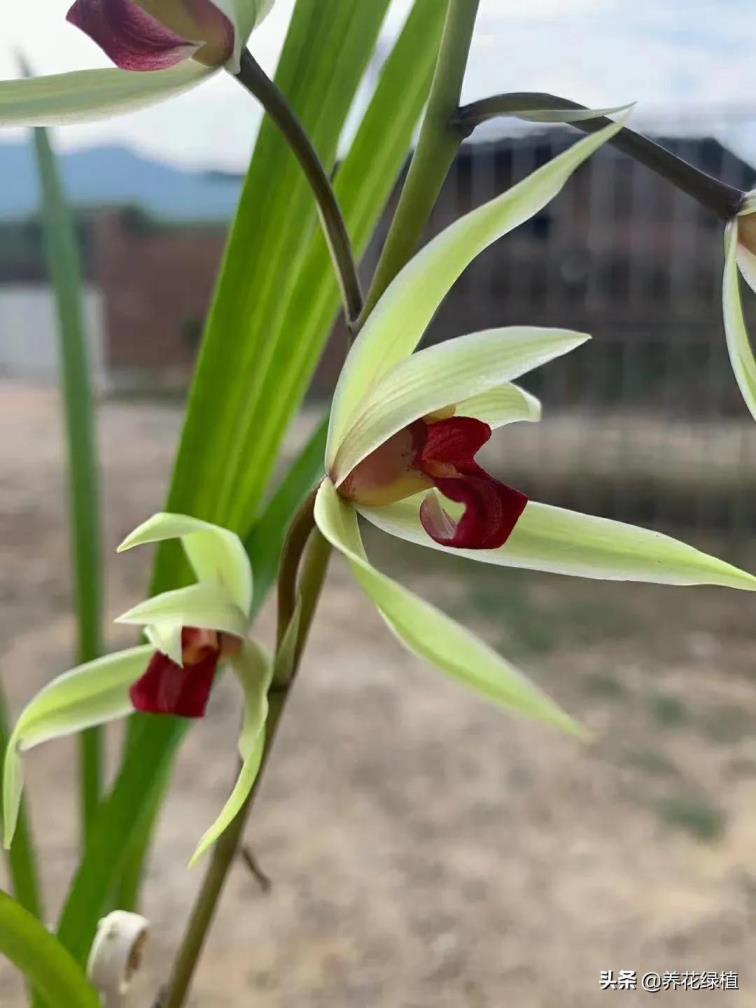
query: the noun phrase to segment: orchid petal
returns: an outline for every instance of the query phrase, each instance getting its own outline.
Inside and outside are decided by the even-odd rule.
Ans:
[[[577,347],[588,339],[587,335],[566,330],[531,327],[506,327],[461,336],[416,352],[394,366],[374,388],[360,409],[358,419],[350,428],[330,469],[331,477],[337,486],[358,463],[397,432],[423,416],[468,398],[489,392],[509,380]]]
[[[178,665],[183,665],[182,642],[182,633],[183,627],[180,622],[172,621],[166,621],[159,623],[146,625],[144,629],[145,635],[156,650],[161,652]]]
[[[231,794],[218,817],[202,837],[190,861],[190,866],[194,865],[202,855],[221,835],[240,811],[252,788],[260,768],[265,742],[265,726],[268,710],[267,694],[272,674],[272,664],[260,647],[249,640],[232,662],[244,692],[244,713],[242,729],[238,744],[242,765],[236,782]]]
[[[250,610],[253,591],[253,578],[248,556],[238,536],[234,533],[217,525],[186,515],[166,513],[157,513],[149,518],[125,538],[118,548],[118,553],[140,545],[154,543],[175,538],[180,539],[197,577],[202,582],[222,584],[238,607],[246,614]]]
[[[501,386],[463,400],[456,404],[455,415],[472,417],[480,420],[493,429],[517,421],[535,422],[541,419],[541,405],[538,399],[514,383],[507,383]]]
[[[210,68],[190,60],[173,67],[149,72],[134,72],[113,68],[77,71],[69,73],[0,82],[0,126],[48,126],[110,118],[114,114],[136,110],[177,95],[197,85],[215,72],[217,68]]]
[[[723,316],[728,351],[732,368],[742,395],[752,415],[756,420],[756,362],[750,343],[744,316],[739,285],[737,220],[728,224],[725,235],[725,261],[723,277]]]
[[[159,626],[165,623],[179,623],[184,627],[222,631],[242,638],[246,633],[247,617],[220,585],[200,582],[187,587],[165,592],[141,602],[117,618],[116,623],[141,626],[150,624]]]
[[[529,501],[508,540],[502,547],[493,550],[448,548],[437,543],[428,536],[420,521],[419,512],[424,495],[417,495],[395,504],[379,508],[357,508],[362,515],[381,530],[404,540],[481,562],[597,579],[637,581],[674,585],[707,584],[756,591],[756,577],[664,534],[627,524]],[[458,508],[444,500],[445,509],[456,514]]]
[[[88,662],[54,679],[33,698],[22,712],[7,745],[3,774],[3,801],[4,845],[9,847],[15,831],[23,784],[22,763],[18,753],[48,740],[73,733],[129,714],[132,710],[128,688],[142,674],[153,650],[150,645],[143,645]]]
[[[595,118],[605,117],[626,112],[633,108],[634,103],[617,106],[602,108],[554,109],[522,109],[507,111],[503,115],[534,123],[566,124],[586,121]]]
[[[233,54],[226,64],[226,69],[233,74],[238,74],[240,67],[240,54],[254,28],[266,17],[273,5],[274,0],[211,0],[228,17],[234,27],[235,40]]]
[[[457,679],[506,707],[518,712],[553,724],[573,733],[582,731],[574,721],[517,670],[466,629],[374,568],[366,558],[359,533],[355,511],[338,494],[327,477],[320,486],[315,503],[315,519],[322,533],[348,560],[359,584],[376,605],[391,629],[407,648]]]
[[[396,364],[412,353],[435,312],[455,281],[476,256],[492,243],[531,217],[556,196],[576,168],[606,141],[624,126],[626,117],[580,141],[501,195],[457,220],[427,244],[399,273],[376,305],[350,350],[340,376],[333,400],[326,453],[327,467],[331,465],[363,402],[378,381]]]

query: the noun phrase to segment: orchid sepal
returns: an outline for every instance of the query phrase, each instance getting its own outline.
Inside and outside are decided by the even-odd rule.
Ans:
[[[573,734],[586,735],[584,730],[520,672],[462,626],[373,567],[366,557],[359,532],[355,510],[340,497],[330,479],[326,477],[317,492],[314,515],[317,525],[327,540],[346,557],[359,584],[374,603],[392,631],[408,649],[490,699],[511,710],[551,724]]]
[[[637,581],[681,586],[713,585],[751,591],[756,590],[756,577],[667,535],[616,521],[529,501],[507,542],[496,550],[448,548],[429,537],[419,519],[422,497],[413,497],[382,508],[357,507],[361,515],[384,532],[406,541],[479,562],[596,579]],[[456,505],[444,501],[444,509],[457,513]]]
[[[455,406],[457,415],[471,415],[456,405],[462,401],[488,393],[538,366],[573,350],[590,338],[587,334],[560,329],[522,326],[488,330],[457,337],[416,352],[399,362],[379,380],[366,398],[333,458],[327,457],[325,465],[337,486],[361,460],[395,433],[418,419],[444,407]]]
[[[238,536],[234,533],[215,524],[185,515],[163,512],[153,515],[131,532],[117,547],[118,552],[129,550],[137,546],[157,543],[178,538],[199,581],[223,585],[234,602],[242,612],[249,613],[253,592],[253,578],[248,556]]]
[[[139,603],[116,618],[115,623],[139,626],[166,623],[178,623],[184,627],[196,627],[201,629],[221,631],[241,638],[246,634],[247,618],[221,585],[204,582],[198,582],[184,588],[164,592]]]
[[[69,734],[125,716],[132,711],[129,688],[142,672],[152,650],[151,645],[143,645],[102,657],[80,666],[52,680],[24,708],[14,728],[6,748],[3,775],[3,837],[5,846],[9,847],[15,830],[23,785],[22,765],[19,753],[51,739]]]
[[[189,90],[217,72],[216,68],[208,68],[191,60],[167,69],[140,73],[114,68],[94,69],[16,80],[0,81],[0,126],[53,126],[109,119],[112,115],[141,109]]]
[[[263,650],[254,641],[247,641],[231,662],[242,689],[244,700],[243,724],[238,743],[239,753],[242,763],[234,788],[214,823],[208,828],[200,840],[189,862],[190,867],[196,864],[209,847],[218,839],[240,811],[254,784],[261,764],[265,741],[265,727],[268,711],[267,695],[273,672],[272,663]]]
[[[744,400],[753,418],[756,419],[756,360],[750,341],[744,314],[739,281],[739,273],[743,275],[752,290],[756,290],[756,256],[741,241],[741,219],[756,212],[747,201],[748,209],[744,209],[736,218],[728,223],[725,230],[725,256],[722,293],[723,315],[727,347],[732,369]]]
[[[455,281],[478,254],[495,241],[531,217],[555,197],[576,168],[624,126],[627,115],[578,142],[504,193],[460,218],[433,239],[401,270],[378,302],[352,346],[338,381],[332,405],[326,454],[327,461],[333,460],[360,410],[361,404],[377,382],[395,365],[413,352],[433,315]]]

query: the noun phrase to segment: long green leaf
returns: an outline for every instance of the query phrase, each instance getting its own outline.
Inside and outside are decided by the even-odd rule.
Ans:
[[[75,231],[62,186],[54,154],[46,130],[38,127],[33,133],[42,193],[42,212],[47,248],[48,265],[55,293],[58,318],[61,372],[67,446],[71,533],[75,578],[76,609],[78,625],[78,663],[87,662],[101,653],[100,640],[102,589],[99,495],[89,351],[87,345],[82,298],[82,281]],[[100,728],[91,728],[81,734],[81,793],[83,832],[87,831],[97,808],[101,785],[101,747]]]
[[[363,254],[412,142],[413,133],[428,92],[446,5],[436,0],[417,0],[402,32],[386,62],[378,89],[357,133],[349,154],[336,175],[335,190],[344,213],[357,255]],[[278,356],[271,361],[267,380],[259,389],[259,401],[241,450],[244,463],[235,479],[230,514],[232,523],[242,525],[259,509],[263,491],[272,472],[283,437],[305,393],[338,309],[338,288],[328,264],[328,251],[320,233],[315,234],[288,299],[286,311],[268,337],[278,345]]]
[[[99,1008],[100,998],[88,982],[81,968],[58,940],[48,932],[36,917],[5,893],[0,892],[0,952],[17,967],[40,994],[44,996],[50,1008]]]

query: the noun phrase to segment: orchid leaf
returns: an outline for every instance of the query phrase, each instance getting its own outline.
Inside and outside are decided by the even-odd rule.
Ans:
[[[80,966],[59,942],[36,917],[5,893],[0,891],[0,954],[17,968],[27,979],[36,992],[45,999],[52,1008],[100,1008],[100,999],[94,988],[88,982]]]
[[[341,482],[361,460],[395,433],[421,417],[470,397],[489,392],[509,380],[577,347],[588,339],[587,335],[566,330],[529,327],[509,327],[465,335],[414,353],[394,366],[371,391],[338,451],[335,460],[327,459],[327,467],[335,483]]]
[[[131,712],[132,706],[129,697],[129,688],[143,672],[152,652],[152,646],[145,645],[96,659],[58,677],[41,690],[24,709],[11,735],[6,749],[3,777],[3,829],[5,847],[9,846],[15,830],[23,782],[22,766],[19,753],[43,742],[121,717]]]
[[[248,613],[251,607],[253,590],[252,572],[247,554],[238,536],[234,533],[217,525],[185,515],[160,513],[150,517],[125,538],[118,548],[118,553],[140,545],[179,538],[198,579],[203,582],[224,585],[234,602],[244,613]]]
[[[484,422],[494,429],[516,421],[527,421],[532,422],[541,420],[541,405],[538,399],[514,383],[507,383],[501,386],[458,402],[455,411],[456,415],[476,418]]]
[[[419,510],[424,495],[416,495],[401,502],[380,508],[358,508],[364,517],[383,531],[407,541],[480,562],[597,579],[638,581],[674,585],[707,584],[756,591],[756,577],[664,534],[612,520],[579,513],[530,501],[505,545],[496,550],[448,548],[437,543],[429,537],[420,523]],[[460,512],[459,506],[444,500],[444,508],[455,516]]]
[[[140,626],[170,622],[178,623],[182,626],[221,631],[238,636],[244,636],[247,625],[247,617],[220,585],[200,582],[190,586],[162,593],[143,601],[116,618],[115,622]]]
[[[519,713],[548,722],[575,734],[582,731],[569,716],[517,670],[474,635],[441,612],[374,568],[366,558],[360,537],[355,510],[341,499],[330,480],[326,478],[319,489],[315,506],[315,516],[318,527],[331,544],[345,555],[359,584],[376,605],[395,634],[409,650],[496,702]]]
[[[410,148],[414,130],[428,92],[447,4],[434,0],[416,0],[406,22],[382,69],[378,85],[347,154],[336,173],[334,188],[350,233],[357,258],[362,256]],[[303,397],[339,310],[338,290],[323,237],[316,230],[296,274],[283,316],[277,322],[268,315],[264,318],[264,339],[278,341],[278,357],[270,359],[276,375],[258,385],[259,404],[245,436],[244,457],[246,463],[233,482],[233,520],[253,514],[260,501],[261,489],[275,465],[282,431],[287,429]],[[318,474],[322,475],[322,451]]]
[[[621,119],[575,144],[506,192],[460,218],[429,242],[394,279],[372,312],[352,347],[338,381],[333,403],[326,458],[333,459],[363,402],[374,386],[392,367],[412,353],[441,302],[465,268],[489,245],[531,217],[556,196],[575,169],[606,141],[622,128],[625,120]]]
[[[190,866],[194,865],[205,852],[221,835],[240,811],[253,786],[261,764],[265,740],[264,728],[268,710],[267,692],[271,681],[272,663],[259,646],[249,640],[233,660],[233,666],[242,688],[244,696],[244,708],[243,723],[239,744],[239,751],[242,763],[238,777],[232,792],[218,817],[201,839],[190,861]]]
[[[216,71],[190,60],[171,68],[147,72],[137,72],[111,68],[87,70],[18,80],[0,82],[0,126],[47,126],[107,119],[116,114],[139,109],[181,93],[195,86]]]
[[[728,351],[732,368],[742,395],[752,415],[756,420],[756,362],[750,342],[744,315],[739,284],[738,263],[739,255],[737,225],[737,219],[727,226],[725,241],[725,261],[723,279],[723,316]],[[747,250],[742,250],[740,253],[741,267],[750,284],[752,278],[751,261],[746,256]]]

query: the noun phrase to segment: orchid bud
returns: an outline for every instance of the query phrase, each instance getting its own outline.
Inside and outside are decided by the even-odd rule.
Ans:
[[[67,20],[86,33],[120,68],[133,71],[151,71],[167,68],[190,58],[208,67],[229,66],[233,73],[237,70],[239,52],[246,39],[240,37],[240,26],[235,3],[211,0],[76,0],[67,15]],[[256,19],[264,15],[270,3],[253,5]]]
[[[107,1008],[119,1008],[129,988],[134,975],[139,968],[144,947],[148,933],[148,921],[136,913],[115,910],[99,921],[87,965],[87,974],[94,987],[101,992]]]

